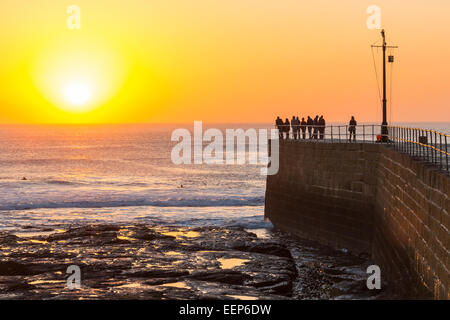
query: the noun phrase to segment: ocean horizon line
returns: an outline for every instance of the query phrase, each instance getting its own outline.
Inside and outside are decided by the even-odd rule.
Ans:
[[[81,126],[124,125],[158,125],[162,126],[167,125],[192,125],[196,121],[201,121],[205,124],[210,125],[252,125],[250,124],[259,125],[272,125],[274,121],[260,122],[213,122],[198,120],[194,120],[190,122],[110,122],[76,123],[53,122],[45,123],[28,123],[24,122],[4,123],[0,123],[0,126],[45,126]],[[416,124],[420,123],[427,124],[450,124],[450,121],[392,121],[387,124]],[[361,124],[376,124],[381,123],[381,121],[357,121]],[[333,124],[348,123],[344,120],[342,121],[328,121],[329,124]]]

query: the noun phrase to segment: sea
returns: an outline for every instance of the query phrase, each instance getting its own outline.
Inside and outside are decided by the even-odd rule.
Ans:
[[[139,124],[121,124],[114,125],[0,125],[0,229],[14,230],[28,226],[54,224],[115,223],[139,223],[166,224],[184,226],[240,226],[252,228],[260,228],[270,226],[263,218],[265,179],[260,173],[262,165],[240,165],[174,164],[171,158],[172,149],[179,142],[170,140],[175,129],[193,130],[193,124],[167,125]],[[270,128],[270,125],[222,125],[204,126],[221,130],[225,133],[226,128]]]

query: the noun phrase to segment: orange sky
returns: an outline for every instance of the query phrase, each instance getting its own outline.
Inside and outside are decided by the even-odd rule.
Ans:
[[[366,8],[373,3],[382,8],[382,26],[387,29],[388,41],[400,45],[394,68],[392,121],[450,121],[450,94],[448,77],[450,73],[450,0],[381,0],[375,1],[353,0],[230,0],[226,1],[196,0],[126,0],[1,0],[0,8],[0,123],[135,122],[190,122],[198,119],[207,122],[271,122],[276,115],[287,116],[324,114],[328,121],[346,121],[352,113],[361,121],[380,121],[381,116],[370,45],[380,38],[378,30],[368,30]],[[64,92],[73,81],[81,82],[89,88],[90,98],[84,109],[74,113]],[[68,30],[66,7],[76,3],[81,9],[81,30]]]

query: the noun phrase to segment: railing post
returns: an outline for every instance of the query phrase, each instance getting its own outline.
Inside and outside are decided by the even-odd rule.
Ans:
[[[393,129],[392,127],[388,127],[388,141],[394,141],[394,132],[392,131]]]
[[[411,128],[409,128],[407,129],[408,135],[408,152],[411,156],[412,152],[412,145],[411,140],[412,142],[411,133]]]
[[[401,151],[404,152],[404,128],[402,128],[404,127],[400,128],[401,136]]]
[[[395,146],[395,128],[393,127],[391,127],[389,128],[390,132],[390,136],[391,140],[394,144]]]
[[[400,127],[397,127],[397,134],[396,132],[397,140],[396,138],[397,142],[397,149],[400,149],[401,147],[400,132]]]
[[[398,129],[399,128],[395,127],[393,128],[394,132],[394,148],[397,148],[397,144],[398,138],[397,140],[398,131],[397,133]]]
[[[411,142],[410,137],[410,128],[407,127],[406,130],[406,150],[407,154],[411,154],[411,147],[410,140]]]
[[[416,140],[417,144],[417,150],[418,156],[420,159],[420,152],[421,154],[420,145],[420,129],[418,129],[417,132],[417,136]]]
[[[427,161],[432,162],[433,158],[432,155],[432,151],[431,147],[432,143],[432,136],[430,131],[427,131]],[[430,136],[428,140],[428,135]]]
[[[418,156],[419,151],[418,148],[418,130],[416,129],[414,129],[414,133],[415,139],[414,137],[415,145],[414,143],[415,151],[415,156]]]
[[[407,130],[408,129],[404,128],[404,151],[406,154],[408,149],[407,140]]]
[[[399,142],[400,144],[399,135],[399,129],[400,128],[396,127],[396,149],[399,149]]]
[[[434,157],[433,142],[433,133],[434,132],[430,131],[430,144],[431,158],[431,162],[434,163]]]
[[[413,150],[411,149],[413,149],[412,138],[412,128],[408,128],[408,138],[409,150],[409,154],[411,155],[413,154]]]
[[[427,140],[426,144],[423,147],[423,157],[425,161],[427,158],[427,149],[428,151],[427,143],[428,145],[428,140]],[[422,135],[424,135],[428,138],[427,139],[429,138],[427,136],[426,131],[424,132],[426,133],[422,132]]]
[[[408,140],[409,142],[408,135],[408,128],[405,128],[405,152],[408,153],[408,147],[409,149]]]
[[[447,136],[446,134],[445,139],[445,144],[446,160],[446,168],[448,172],[449,170],[448,152],[449,153],[448,151]]]
[[[400,128],[401,136],[401,151],[404,152],[404,128],[402,127]]]
[[[425,161],[425,153],[426,149],[425,151],[425,146],[421,145],[421,156]],[[424,136],[423,130],[421,130],[421,136]]]
[[[416,136],[417,150],[417,155],[419,159],[420,157],[421,149],[420,147],[420,143],[419,145],[420,141],[419,142],[420,138],[420,129],[418,128],[416,132]]]
[[[443,135],[439,134],[439,142],[440,140],[439,145],[440,145],[439,150],[440,148],[439,156],[440,168],[441,170],[443,166],[442,151],[442,136]]]
[[[437,153],[437,134],[435,130],[434,132],[435,140],[434,138],[435,145],[433,151],[434,149],[435,156],[435,160],[436,164],[438,160]]]
[[[393,127],[392,130],[393,134],[393,138],[394,148],[396,147],[396,142],[397,138],[396,140],[397,134],[396,127]]]
[[[404,145],[405,149],[405,153],[408,153],[408,128],[405,128],[404,131],[405,134],[404,135],[405,144]]]
[[[427,157],[427,152],[428,146],[427,148],[428,140],[426,140],[426,144],[423,147],[423,160],[426,161]],[[422,135],[427,137],[426,139],[428,139],[426,132],[425,130],[422,130]]]
[[[333,142],[333,126],[330,126],[331,140],[332,144]]]
[[[400,138],[400,127],[397,127],[396,130],[396,138],[397,142],[396,147],[399,151],[400,148],[401,141]]]
[[[394,127],[390,127],[389,129],[391,141],[395,144],[395,129]]]
[[[412,155],[410,154],[412,154],[411,135],[411,128],[407,128],[407,132],[408,136],[407,141],[408,139],[408,154]]]
[[[420,146],[419,142],[420,136],[420,131],[418,128],[416,131],[416,149],[417,155],[420,159]]]
[[[405,128],[405,134],[406,146],[405,144],[406,149],[406,153],[409,154],[409,147],[410,149],[409,140],[409,128]]]
[[[405,149],[405,153],[408,153],[408,137],[407,139],[408,134],[408,130],[406,127],[404,130],[405,135],[404,133],[405,146],[404,144]]]
[[[429,141],[428,138],[428,134],[426,130],[424,130],[424,134],[426,138],[426,144],[424,146],[424,160],[428,161],[428,148],[429,150],[428,145]]]

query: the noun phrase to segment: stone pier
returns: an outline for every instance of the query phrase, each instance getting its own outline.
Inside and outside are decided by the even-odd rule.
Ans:
[[[450,193],[450,175],[382,144],[356,143],[317,143],[306,141],[282,140],[280,144],[280,168],[278,174],[267,178],[265,205],[265,215],[276,227],[293,233],[301,237],[314,240],[338,248],[345,248],[356,254],[366,253],[381,267],[381,271],[388,283],[416,296],[424,296],[428,294],[436,299],[450,299],[450,217],[449,213]]]

